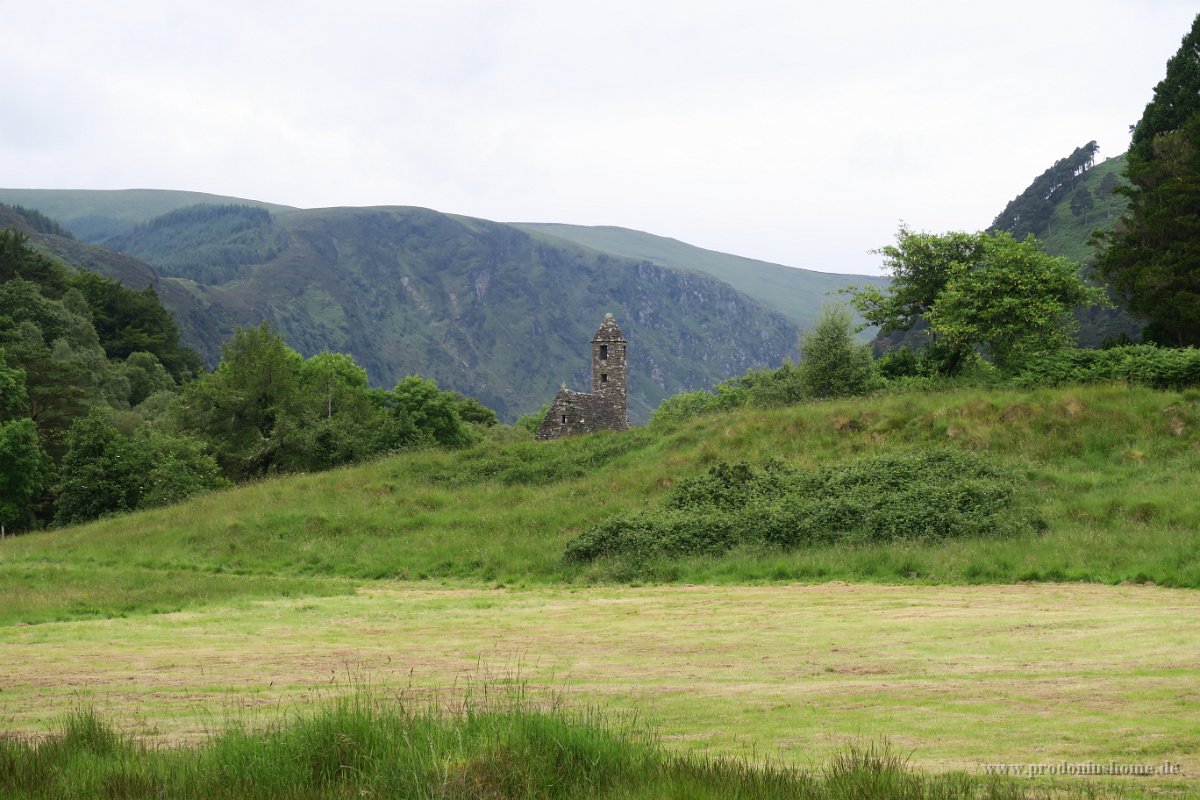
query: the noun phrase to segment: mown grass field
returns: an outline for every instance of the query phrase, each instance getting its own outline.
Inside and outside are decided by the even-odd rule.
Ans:
[[[643,714],[673,751],[769,758],[810,768],[825,762],[849,742],[887,738],[924,768],[976,771],[985,763],[1179,762],[1185,777],[1140,779],[1130,791],[1195,787],[1200,771],[1199,663],[1200,503],[1195,502],[1200,394],[1105,386],[1030,391],[972,390],[903,394],[703,417],[668,427],[549,443],[491,441],[466,451],[409,454],[346,470],[266,481],[168,508],[0,541],[0,728],[37,732],[70,708],[95,707],[124,730],[159,741],[189,742],[222,726],[227,712],[265,721],[366,682],[391,690],[455,692],[467,683],[519,676],[538,690],[565,686],[572,701]],[[1047,532],[1014,537],[756,551],[646,565],[564,565],[562,551],[571,537],[616,513],[657,505],[678,482],[723,461],[782,459],[801,468],[932,445],[970,448],[1017,472],[1027,500],[1049,524]]]
[[[0,715],[9,730],[42,731],[57,717],[78,707],[94,708],[127,731],[161,740],[193,743],[234,717],[259,725],[359,688],[420,698],[436,690],[452,698],[471,685],[524,682],[535,697],[561,690],[570,702],[640,716],[675,751],[739,756],[816,770],[850,744],[887,740],[924,770],[982,773],[984,763],[1179,763],[1184,776],[1138,780],[1163,789],[1200,776],[1199,693],[1200,596],[1193,591],[1131,586],[1032,584],[1003,587],[952,587],[825,584],[753,586],[558,587],[506,590],[380,584],[348,596],[256,601],[169,614],[0,629],[6,672]]]

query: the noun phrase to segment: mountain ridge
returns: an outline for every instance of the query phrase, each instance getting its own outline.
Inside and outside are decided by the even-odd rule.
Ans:
[[[605,312],[615,313],[631,339],[631,418],[643,421],[665,395],[711,385],[755,367],[775,366],[795,351],[795,324],[711,276],[603,253],[569,242],[541,237],[502,223],[403,206],[361,208],[287,209],[268,215],[269,234],[283,244],[254,263],[239,263],[224,283],[206,283],[188,272],[214,266],[170,259],[190,251],[210,231],[208,213],[177,216],[178,231],[147,244],[163,227],[134,222],[121,243],[139,259],[83,242],[43,236],[38,243],[75,267],[88,265],[135,285],[151,284],[176,315],[189,343],[215,364],[222,342],[237,328],[269,320],[306,357],[325,349],[349,353],[367,369],[374,385],[389,385],[407,374],[418,373],[479,399],[508,419],[536,410],[564,383],[587,388],[589,338]]]
[[[618,226],[584,226],[561,223],[516,222],[513,226],[609,253],[647,261],[669,267],[701,272],[712,275],[787,317],[801,329],[814,324],[824,303],[832,299],[837,290],[851,283],[885,285],[888,279],[878,276],[825,272],[784,265],[707,249],[672,238]]]

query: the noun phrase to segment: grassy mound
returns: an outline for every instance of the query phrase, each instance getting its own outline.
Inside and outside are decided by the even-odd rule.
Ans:
[[[885,543],[906,540],[928,541],[977,536],[1010,536],[1045,529],[1045,522],[1020,502],[1018,477],[979,454],[940,448],[856,459],[806,473],[772,460],[759,470],[746,463],[720,463],[701,476],[685,480],[673,489],[662,509],[618,516],[590,529],[567,545],[564,558],[573,562],[587,562],[606,557],[637,561],[685,556],[719,555],[740,546],[787,550],[812,545]]]
[[[623,433],[606,433],[555,442],[487,442],[459,452],[420,452],[320,474],[292,476],[202,496],[182,504],[0,541],[0,624],[124,614],[279,594],[342,592],[378,579],[470,581],[504,585],[619,580],[678,580],[692,583],[832,580],[943,583],[1006,583],[1031,580],[1133,582],[1200,588],[1200,504],[1194,503],[1194,476],[1200,472],[1200,390],[1171,391],[1109,384],[1048,389],[968,389],[901,393],[768,409],[741,409]],[[797,548],[722,547],[617,570],[600,561],[564,561],[569,542],[610,519],[666,504],[679,485],[704,476],[718,463],[781,461],[795,473],[849,476],[865,456],[899,460],[927,450],[977,457],[1008,476],[1047,526],[1045,534],[1013,524],[1006,536],[856,536],[851,540],[816,538]],[[923,512],[904,513],[903,531],[913,531]],[[918,509],[938,503],[934,480]]]
[[[0,793],[15,800],[69,797],[149,799],[288,798],[292,800],[362,797],[536,799],[573,798],[788,798],[822,800],[869,798],[876,800],[1074,798],[1101,796],[1091,784],[1068,786],[1020,784],[1011,779],[973,777],[960,773],[929,775],[915,771],[886,747],[851,748],[815,775],[804,775],[789,769],[666,753],[654,740],[629,727],[615,727],[594,713],[511,706],[440,715],[350,698],[323,712],[256,732],[234,727],[192,748],[151,748],[124,737],[91,712],[76,713],[64,722],[59,733],[39,743],[0,737]]]

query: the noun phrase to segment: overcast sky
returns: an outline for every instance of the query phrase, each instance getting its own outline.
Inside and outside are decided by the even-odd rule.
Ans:
[[[342,205],[415,205],[497,220],[626,226],[741,255],[824,271],[876,272],[879,258],[867,252],[891,241],[899,221],[930,231],[982,228],[1042,170],[1093,138],[1102,158],[1118,155],[1197,11],[1194,0],[1020,0],[998,3],[928,0],[841,2],[555,0],[338,2],[0,0],[6,40],[0,54],[0,186],[12,188],[155,188],[195,190],[307,207]]]

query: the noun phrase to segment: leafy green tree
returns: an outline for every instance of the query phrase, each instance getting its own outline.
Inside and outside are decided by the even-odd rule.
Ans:
[[[982,249],[981,239],[986,235],[955,232],[940,235],[914,231],[902,224],[897,233],[895,245],[887,245],[875,252],[883,256],[883,268],[891,278],[890,284],[883,288],[872,286],[864,288],[850,287],[847,291],[854,306],[869,324],[879,326],[881,335],[928,327],[930,311],[949,281],[951,266],[956,263],[972,263],[979,259]],[[957,373],[971,354],[959,347],[940,342],[936,332],[931,332],[932,340],[927,349],[936,353],[940,373],[951,374]]]
[[[1075,307],[1107,304],[1103,291],[1087,285],[1075,263],[1048,255],[1031,236],[1019,242],[1007,233],[915,233],[901,226],[896,245],[881,249],[893,281],[886,291],[873,288],[850,290],[855,305],[870,323],[880,325],[883,331],[909,329],[920,323],[927,323],[933,339],[926,349],[940,374],[957,374],[979,348],[986,349],[1001,366],[1012,366],[1023,354],[1046,351],[1068,343],[1074,320],[1070,313]]]
[[[42,492],[48,473],[49,459],[40,445],[36,425],[26,415],[25,376],[23,370],[5,367],[4,354],[0,349],[0,528],[6,531],[19,530],[27,525],[32,517],[31,502]]]
[[[57,299],[47,297],[36,283],[17,277],[0,284],[0,331],[11,331],[24,322],[31,322],[36,325],[44,342],[48,344],[60,339],[76,346],[98,345],[86,303],[77,292],[64,303],[65,292]]]
[[[484,427],[491,427],[498,424],[498,417],[495,411],[486,406],[476,398],[463,395],[458,392],[452,392],[457,404],[456,409],[463,421]]]
[[[839,397],[862,394],[872,389],[877,383],[870,346],[856,342],[854,338],[854,322],[850,311],[842,305],[830,305],[825,307],[815,326],[800,338],[801,359],[797,368],[799,383],[807,396],[817,398]]]
[[[368,381],[366,370],[355,362],[349,355],[325,351],[302,362],[299,373],[302,392],[310,403],[315,403],[319,415],[328,419],[352,406],[357,406],[367,397]]]
[[[177,388],[175,382],[157,357],[152,353],[141,351],[132,353],[126,358],[122,367],[122,373],[128,383],[128,406],[136,407],[152,395],[161,391],[171,392]]]
[[[27,415],[28,403],[25,386],[26,377],[23,369],[6,367],[4,349],[0,349],[0,420],[6,420]]]
[[[77,360],[58,360],[54,349],[45,341],[41,330],[35,322],[26,320],[13,327],[6,327],[4,318],[0,317],[0,343],[6,351],[6,361],[11,366],[20,368],[25,375],[25,389],[26,415],[34,421],[47,448],[56,458],[62,455],[65,434],[72,421],[99,400],[94,384],[83,363]]]
[[[531,436],[535,435],[540,428],[549,410],[549,404],[544,402],[540,409],[534,412],[520,416],[513,425],[514,428],[520,429],[528,432]]]
[[[350,355],[324,352],[304,361],[300,368],[300,404],[302,408],[298,434],[282,468],[291,469],[320,470],[361,460],[385,449],[391,421],[386,412],[373,401],[365,369],[358,365]]]
[[[417,376],[408,376],[398,382],[390,394],[390,404],[393,415],[409,425],[414,432],[413,440],[408,443],[416,444],[425,441],[445,447],[463,447],[475,441],[476,436],[458,413],[458,404],[453,393],[440,391],[435,381]]]
[[[207,453],[204,442],[189,436],[164,432],[147,425],[138,429],[133,441],[145,456],[146,472],[142,479],[142,491],[137,507],[159,506],[178,502],[192,495],[226,487],[231,484],[221,474],[220,468],[215,459]]]
[[[94,409],[75,421],[68,434],[68,450],[62,461],[59,493],[55,503],[56,519],[63,523],[77,523],[97,518],[105,514],[134,510],[142,497],[144,477],[148,469],[146,454],[114,426],[107,411],[103,409]]]
[[[1048,255],[1032,236],[1018,243],[1010,234],[1003,233],[990,237],[982,235],[979,258],[973,262],[956,262],[951,265],[949,280],[928,314],[932,330],[960,350],[985,347],[999,368],[1014,370],[1028,357],[1048,353],[1070,345],[1075,324],[1074,308],[1106,304],[1107,299],[1102,289],[1090,286],[1081,278],[1079,266],[1067,259]]]
[[[207,442],[226,475],[237,481],[276,471],[299,426],[301,356],[287,346],[283,338],[265,322],[256,327],[239,329],[224,347],[222,361],[215,371],[187,385],[176,408],[176,418],[179,429],[201,437]]]
[[[0,423],[0,524],[6,531],[19,530],[27,526],[32,518],[32,503],[43,491],[49,472],[50,459],[39,445],[37,428],[30,418],[19,418]]]

